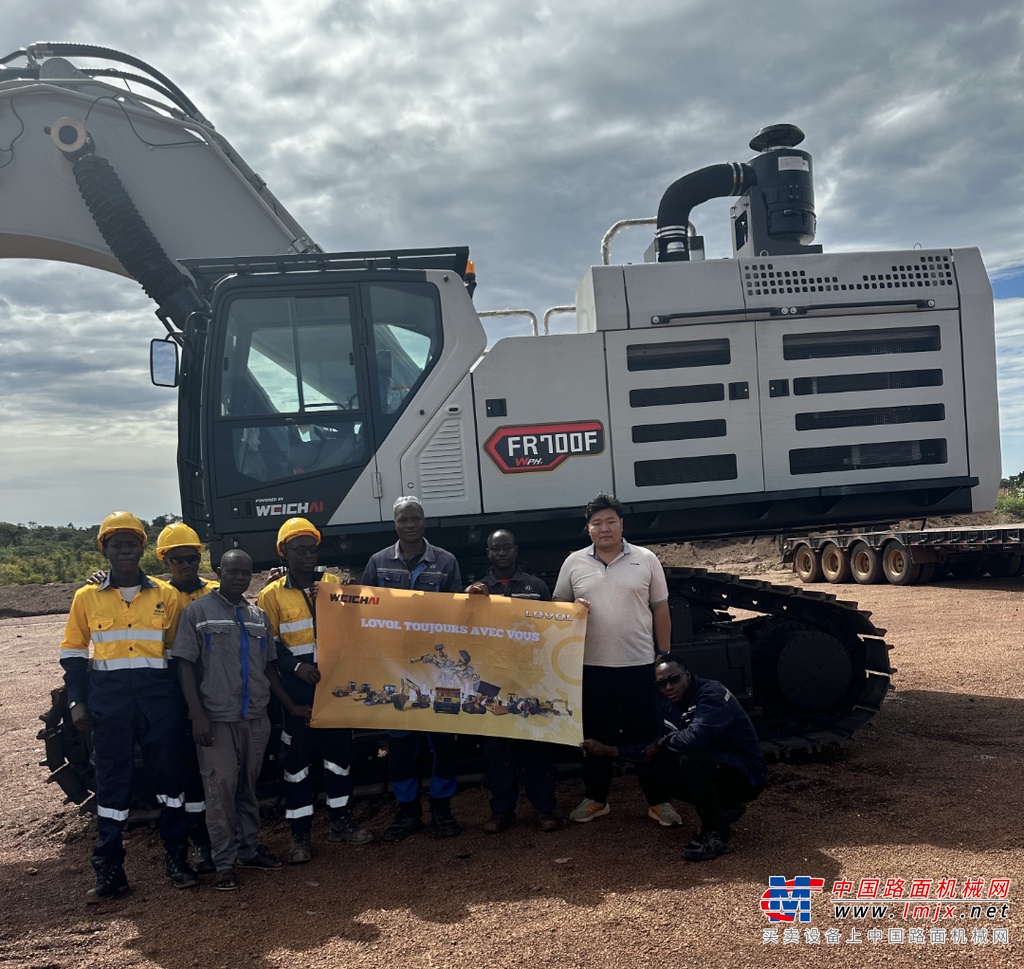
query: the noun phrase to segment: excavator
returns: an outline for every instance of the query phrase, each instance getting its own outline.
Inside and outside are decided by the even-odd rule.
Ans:
[[[324,253],[192,101],[166,76],[133,56],[90,45],[39,42],[0,59],[0,257],[62,260],[135,278],[154,301],[165,333],[150,344],[153,381],[178,390],[178,468],[183,518],[207,541],[215,562],[227,548],[242,547],[260,564],[276,563],[275,532],[286,517],[306,516],[322,531],[321,563],[357,568],[394,537],[390,508],[397,495],[417,494],[427,510],[431,541],[474,563],[492,528],[511,527],[533,571],[550,575],[582,538],[582,506],[598,490],[613,492],[626,505],[628,539],[646,544],[986,510],[993,507],[1000,471],[992,288],[977,248],[825,253],[817,244],[812,161],[795,124],[769,124],[749,142],[753,157],[684,174],[664,190],[656,218],[625,219],[608,230],[600,263],[587,270],[575,294],[576,332],[500,339],[490,347],[472,298],[476,282],[467,247]],[[867,612],[831,596],[693,569],[668,569],[674,643],[696,672],[722,680],[749,709],[766,749],[784,753],[844,739],[875,715],[890,684],[889,648]],[[733,257],[709,259],[691,218],[693,208],[716,198],[735,198],[729,213]],[[621,226],[651,223],[654,233],[643,264],[612,265],[611,239]]]

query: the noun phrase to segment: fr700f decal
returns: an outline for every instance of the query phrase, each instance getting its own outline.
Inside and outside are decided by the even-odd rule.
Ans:
[[[498,428],[485,443],[485,449],[503,474],[552,470],[571,457],[597,455],[604,451],[604,429],[599,421],[579,421],[566,423],[533,425]]]

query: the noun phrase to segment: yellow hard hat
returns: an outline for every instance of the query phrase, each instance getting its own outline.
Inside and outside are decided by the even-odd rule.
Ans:
[[[144,548],[147,542],[147,534],[141,521],[131,513],[124,511],[116,511],[105,518],[100,527],[97,539],[98,546],[102,551],[105,540],[117,532],[130,532],[139,537]]]
[[[188,546],[195,547],[201,551],[202,543],[197,533],[189,526],[182,522],[176,522],[166,526],[159,534],[155,551],[158,558],[163,561],[167,552],[176,547]]]
[[[288,520],[280,527],[277,538],[277,552],[283,556],[283,546],[289,540],[298,536],[307,535],[314,536],[319,544],[321,537],[321,533],[311,522],[304,518],[296,517]]]

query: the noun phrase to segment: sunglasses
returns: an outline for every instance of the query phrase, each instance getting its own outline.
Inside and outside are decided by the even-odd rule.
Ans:
[[[168,557],[167,561],[174,565],[182,566],[183,565],[196,565],[200,560],[200,555],[188,555],[186,556],[180,556]]]
[[[312,544],[308,545],[288,546],[286,550],[299,556],[313,556],[317,554],[320,546],[317,544]]]
[[[674,686],[682,680],[682,674],[672,674],[668,676],[654,681],[659,689],[664,689],[668,687]]]

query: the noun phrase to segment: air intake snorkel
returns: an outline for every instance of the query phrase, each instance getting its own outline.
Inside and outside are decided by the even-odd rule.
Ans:
[[[711,198],[741,196],[731,211],[734,256],[777,255],[820,252],[821,246],[811,246],[816,230],[811,155],[794,147],[804,140],[804,133],[795,125],[779,124],[763,128],[749,143],[750,148],[760,153],[746,163],[725,163],[713,165],[681,177],[666,190],[659,206],[655,236],[657,261],[689,261],[691,247],[702,248],[702,242],[686,234],[691,208]]]

